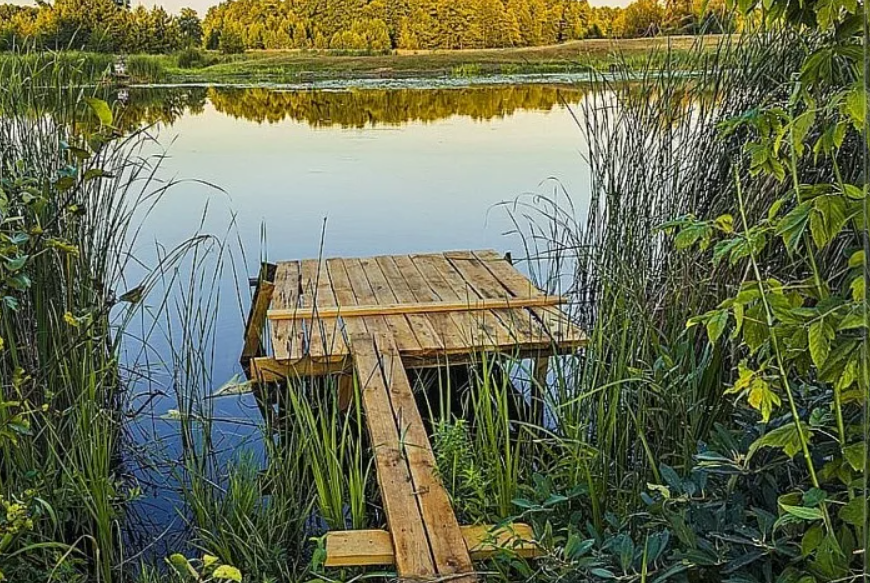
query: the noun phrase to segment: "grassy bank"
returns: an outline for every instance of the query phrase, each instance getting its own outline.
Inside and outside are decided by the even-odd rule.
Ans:
[[[339,79],[400,79],[420,77],[467,77],[506,74],[558,73],[611,70],[616,67],[641,68],[653,62],[661,68],[669,60],[678,60],[687,56],[695,46],[716,47],[719,37],[676,36],[645,39],[611,40],[607,39],[585,40],[550,46],[502,49],[435,51],[400,51],[388,54],[359,54],[337,51],[248,51],[242,54],[227,55],[212,51],[191,50],[172,55],[131,55],[125,57],[130,83],[292,83]],[[94,81],[105,78],[116,58],[111,55],[69,52],[60,54],[57,58],[77,65],[83,77]],[[4,64],[23,57],[0,53],[0,79]],[[44,57],[29,55],[25,59],[34,61]]]
[[[580,72],[588,69],[607,70],[614,66],[639,66],[649,54],[656,53],[664,60],[664,50],[670,47],[678,55],[685,54],[698,40],[693,37],[671,37],[671,38],[612,40],[586,40],[550,46],[509,49],[398,52],[384,55],[364,55],[344,54],[334,51],[249,51],[240,55],[205,54],[199,68],[180,68],[177,58],[167,57],[161,58],[169,80],[176,82],[220,82],[224,83],[277,82],[295,82],[328,79],[437,77],[532,73]],[[710,45],[717,42],[714,37],[702,41]]]

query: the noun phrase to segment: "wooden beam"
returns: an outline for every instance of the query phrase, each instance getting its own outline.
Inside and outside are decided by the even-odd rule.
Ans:
[[[393,565],[395,560],[390,533],[385,530],[330,531],[326,536],[326,557],[324,566],[331,567],[382,565]],[[486,560],[501,552],[514,553],[519,557],[532,558],[540,554],[540,550],[534,541],[531,527],[521,523],[515,523],[496,528],[492,525],[460,526],[463,538],[473,560]]]
[[[350,357],[341,355],[323,359],[317,359],[305,358],[293,361],[280,361],[270,357],[256,357],[250,360],[250,368],[249,377],[254,383],[273,382],[280,382],[299,377],[322,376],[337,373],[343,373],[351,370],[352,365]]]
[[[274,279],[277,265],[262,263],[245,329],[245,339],[240,361],[243,367],[247,367],[251,359],[261,352],[261,336],[268,308],[271,302],[272,294],[274,290]]]
[[[440,302],[384,304],[378,305],[355,305],[315,307],[269,310],[266,315],[271,321],[322,319],[341,317],[345,318],[365,316],[376,316],[483,310],[534,307],[549,307],[567,303],[563,296],[538,296],[540,297],[517,298],[474,299],[458,301]]]
[[[376,474],[395,556],[399,579],[419,579],[434,578],[436,571],[425,528],[414,490],[410,473],[391,405],[389,391],[381,366],[380,357],[370,334],[354,334],[351,338],[351,349],[354,355],[354,366],[361,390],[361,398],[371,443],[374,450]]]
[[[408,464],[413,484],[436,567],[439,576],[449,576],[458,583],[471,583],[478,580],[473,574],[474,569],[448,495],[437,473],[436,460],[405,369],[393,338],[378,336],[375,340],[381,359],[395,421],[402,439],[402,448]],[[461,573],[469,576],[460,577]]]

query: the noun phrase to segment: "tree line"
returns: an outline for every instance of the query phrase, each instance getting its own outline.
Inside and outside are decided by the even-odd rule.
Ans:
[[[202,22],[195,10],[183,7],[177,15],[171,15],[159,4],[149,9],[140,5],[134,8],[114,0],[56,0],[53,4],[41,3],[36,7],[0,4],[0,50],[24,48],[62,50],[69,49],[111,53],[167,53],[202,44]]]
[[[22,46],[120,53],[167,53],[194,46],[234,53],[250,49],[332,49],[353,51],[384,52],[394,50],[495,48],[549,45],[584,38],[616,38],[648,36],[661,33],[693,33],[702,28],[715,33],[733,27],[720,0],[637,0],[624,9],[590,6],[587,0],[227,0],[209,9],[203,21],[190,7],[173,16],[160,6],[131,8],[126,0],[56,0],[53,4],[41,3],[35,7],[0,4],[0,51]]]

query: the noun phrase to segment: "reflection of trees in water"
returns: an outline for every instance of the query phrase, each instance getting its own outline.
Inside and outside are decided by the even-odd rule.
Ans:
[[[119,95],[114,97],[118,104],[117,124],[123,130],[130,131],[141,127],[158,124],[170,125],[186,114],[201,114],[206,102],[207,89],[199,87],[169,88],[137,88],[129,91],[128,96]]]
[[[522,85],[518,86],[449,89],[372,89],[335,92],[329,91],[278,91],[262,88],[242,89],[208,88],[208,99],[220,113],[252,121],[273,123],[288,119],[305,122],[314,127],[338,126],[359,128],[378,125],[399,125],[410,122],[429,122],[453,116],[467,116],[479,121],[507,116],[522,110],[548,111],[562,103],[574,104],[579,102],[585,92],[582,88],[567,86]]]

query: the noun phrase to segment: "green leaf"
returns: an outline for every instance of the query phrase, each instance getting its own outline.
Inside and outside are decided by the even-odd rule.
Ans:
[[[812,207],[812,201],[805,201],[784,216],[777,225],[777,234],[781,236],[786,246],[789,250],[794,251],[805,231],[809,220],[810,211]]]
[[[838,195],[819,196],[813,200],[813,206],[810,216],[810,228],[814,242],[819,249],[823,248],[839,234],[847,222],[847,204],[845,199]]]
[[[801,437],[796,426],[792,422],[767,433],[758,439],[751,445],[746,458],[751,458],[758,449],[765,447],[770,447],[782,449],[786,455],[792,458],[801,450]],[[801,427],[807,441],[810,441],[811,435],[811,428],[801,421]]]
[[[111,178],[114,176],[112,174],[98,168],[93,168],[86,171],[83,176],[83,181],[87,182],[99,178]]]
[[[733,216],[730,214],[723,214],[716,218],[714,222],[715,226],[720,230],[724,232],[729,234],[734,232],[733,226],[734,220]]]
[[[242,574],[238,568],[228,565],[221,565],[213,571],[212,575],[213,579],[233,581],[237,583],[242,583]]]
[[[119,297],[119,301],[124,302],[135,304],[141,301],[144,296],[145,286],[143,285],[139,285],[129,290],[124,293]]]
[[[199,575],[190,563],[186,557],[178,553],[170,555],[167,559],[167,561],[181,578],[185,580],[199,580]]]
[[[808,334],[808,338],[810,354],[813,362],[818,369],[823,368],[830,352],[832,340],[835,338],[836,332],[827,319],[821,318],[809,325]]]
[[[802,539],[801,544],[801,555],[805,558],[811,555],[820,544],[824,537],[824,531],[821,525],[816,524],[809,528]]]
[[[854,279],[850,285],[851,294],[854,301],[863,301],[865,296],[865,281],[863,276],[860,276]]]
[[[26,264],[29,257],[28,255],[23,255],[12,258],[5,261],[5,268],[12,272],[21,270]]]
[[[729,312],[726,310],[715,310],[710,313],[706,325],[706,329],[710,343],[715,344],[726,328],[729,318]]]
[[[584,555],[594,546],[595,540],[593,539],[589,539],[583,540],[578,534],[574,533],[568,539],[564,548],[564,556],[570,560],[575,560],[580,558]]]
[[[773,410],[781,404],[779,396],[770,388],[769,384],[761,376],[755,376],[750,384],[747,402],[755,409],[761,412],[763,422],[768,423]]]
[[[856,497],[839,509],[838,517],[844,522],[858,528],[862,527],[863,525],[866,500],[860,497]]]
[[[99,119],[102,125],[107,126],[111,126],[113,122],[113,115],[108,103],[100,99],[92,97],[85,97],[84,100]]]
[[[811,508],[800,506],[793,506],[780,503],[780,507],[788,514],[804,521],[824,520],[824,514],[822,510],[817,508]]]
[[[862,441],[843,448],[842,451],[844,457],[854,471],[863,471],[865,461],[865,457],[866,446]]]

